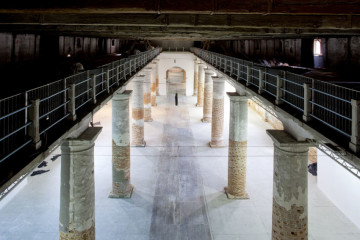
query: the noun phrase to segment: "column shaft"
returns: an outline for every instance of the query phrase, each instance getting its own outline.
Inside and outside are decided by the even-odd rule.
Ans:
[[[212,119],[211,138],[210,147],[224,147],[223,137],[224,119],[224,99],[225,83],[225,79],[220,77],[216,77],[214,76],[212,77],[213,81],[213,91],[212,114]]]
[[[130,135],[129,112],[129,99],[132,91],[126,91],[122,94],[115,94],[112,100],[112,191],[109,196],[113,198],[127,198],[131,197],[133,187],[130,183]]]
[[[201,107],[203,106],[204,100],[204,91],[205,73],[204,68],[206,67],[205,64],[199,64],[199,70],[198,87],[197,98],[197,102],[196,106]]]
[[[199,70],[198,61],[196,58],[194,61],[194,94],[192,95],[196,96],[198,91],[198,73],[199,75],[198,70]]]
[[[161,60],[157,59],[156,60],[156,66],[155,70],[156,84],[156,94],[157,96],[161,95],[159,93],[159,61]]]
[[[132,105],[132,140],[131,144],[135,146],[145,146],[144,135],[144,90],[143,83],[145,78],[144,74],[139,76],[135,77],[132,83],[133,84]]]
[[[308,176],[307,172],[308,158],[308,152],[309,144],[306,142],[298,142],[291,136],[284,131],[280,130],[267,130],[268,135],[274,140],[274,166],[273,199],[272,222],[272,239],[281,240],[293,240],[308,239]]]
[[[93,127],[88,129],[76,139],[67,139],[61,146],[62,153],[61,160],[61,176],[60,199],[59,238],[61,240],[95,240],[95,199],[94,176],[94,142],[101,131],[102,128],[98,127]]]
[[[151,78],[152,68],[145,68],[143,71],[145,76],[144,85],[144,121],[146,122],[150,122],[152,121],[151,112]]]
[[[211,122],[212,116],[212,110],[213,90],[213,84],[212,77],[214,74],[214,72],[210,70],[205,70],[205,78],[204,97],[203,116],[202,121],[205,122]]]
[[[225,190],[228,198],[245,199],[249,198],[249,197],[246,191],[246,173],[247,151],[247,121],[248,113],[247,96],[241,96],[236,93],[228,93],[230,100],[230,113],[229,136],[228,164],[228,186]]]
[[[154,60],[151,65],[152,69],[151,74],[151,81],[150,79],[151,83],[151,106],[156,106],[156,63]]]

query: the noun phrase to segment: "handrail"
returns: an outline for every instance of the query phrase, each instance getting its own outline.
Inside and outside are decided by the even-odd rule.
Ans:
[[[0,100],[0,163],[29,145],[29,138],[34,143],[39,140],[29,135],[29,129],[36,132],[40,135],[47,134],[51,134],[52,129],[61,122],[68,118],[75,120],[77,112],[84,106],[91,102],[96,104],[96,98],[105,93],[110,93],[110,88],[119,86],[121,81],[125,81],[134,73],[139,70],[155,57],[161,52],[161,48],[156,48],[132,56],[103,65],[95,69],[79,73],[27,91],[22,93],[5,98]],[[35,125],[33,119],[39,119]],[[35,99],[39,102],[30,102]]]
[[[360,152],[360,132],[358,115],[360,117],[360,91],[355,90],[300,75],[263,66],[254,65],[254,63],[201,49],[197,48],[191,48],[191,52],[203,60],[231,77],[235,80],[243,83],[247,86],[257,88],[260,94],[263,92],[268,93],[270,98],[275,98],[275,105],[285,104],[297,111],[300,111],[303,115],[303,121],[307,122],[315,120],[322,124],[331,128],[342,134],[346,138],[351,140],[349,146],[354,145],[359,146],[359,149],[351,149],[356,152]],[[255,69],[256,75],[253,74]]]

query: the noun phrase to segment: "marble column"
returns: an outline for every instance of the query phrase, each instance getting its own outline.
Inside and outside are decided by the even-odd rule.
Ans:
[[[147,144],[144,140],[144,88],[143,86],[145,78],[145,75],[140,75],[135,77],[132,81],[133,88],[132,101],[132,138],[131,145],[136,146],[141,146],[143,147]]]
[[[143,70],[145,77],[143,87],[144,85],[144,121],[146,122],[150,122],[152,121],[151,110],[151,77],[152,69],[153,68],[149,67]]]
[[[213,82],[213,91],[212,114],[212,119],[211,126],[212,124],[211,133],[211,138],[210,147],[225,147],[223,139],[224,119],[224,100],[225,82],[225,78],[216,76],[212,76]]]
[[[245,96],[241,96],[235,92],[229,92],[228,95],[230,99],[230,111],[229,134],[228,162],[228,185],[225,189],[226,194],[229,199],[248,199],[249,197],[246,191],[246,173],[247,151],[247,133],[248,111],[248,106],[247,102],[248,98]]]
[[[201,107],[203,106],[204,100],[204,89],[205,75],[205,71],[206,65],[204,64],[199,64],[199,69],[198,86],[197,98],[197,102],[196,106]]]
[[[133,187],[130,182],[130,134],[129,111],[129,101],[132,91],[128,90],[121,93],[123,94],[117,93],[113,95],[112,102],[112,191],[108,197],[115,198],[130,198],[133,190]]]
[[[215,74],[212,70],[207,69],[206,71],[205,69],[205,79],[204,94],[204,98],[203,115],[202,122],[211,122],[212,116],[212,110],[213,90],[213,83],[212,76],[216,75]]]
[[[156,69],[157,65],[155,59],[150,65],[152,69],[151,74],[151,81],[150,79],[151,85],[151,106],[156,106]]]
[[[60,198],[59,236],[60,240],[95,240],[95,202],[94,167],[94,143],[97,137],[100,133],[102,129],[101,127],[93,127],[91,128],[87,128],[79,137],[65,140],[65,141],[61,146],[61,175]]]
[[[199,63],[198,59],[195,59],[194,62],[194,94],[192,95],[196,96],[198,91],[198,72],[199,68],[198,63]]]
[[[156,86],[156,94],[157,96],[161,95],[159,93],[159,62],[160,60],[158,59],[153,60],[155,61],[156,65],[155,70]]]
[[[271,137],[274,143],[274,166],[273,189],[272,229],[272,239],[281,240],[293,240],[308,239],[308,156],[309,142],[298,141],[283,130],[267,130],[267,134]]]

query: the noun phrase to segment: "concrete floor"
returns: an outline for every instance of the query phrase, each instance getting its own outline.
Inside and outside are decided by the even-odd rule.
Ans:
[[[101,240],[112,239],[192,239],[241,240],[271,239],[273,152],[272,142],[264,131],[272,127],[261,120],[255,112],[249,110],[248,139],[247,188],[250,200],[228,200],[223,190],[227,183],[227,148],[213,149],[208,147],[211,131],[211,124],[201,122],[202,108],[195,107],[196,97],[179,96],[179,106],[174,106],[174,94],[163,96],[157,98],[158,106],[152,108],[154,122],[145,123],[145,139],[148,145],[144,148],[131,148],[131,175],[134,191],[131,199],[118,199],[108,198],[111,186],[111,101],[94,116],[94,122],[100,122],[103,130],[96,142],[95,149],[96,226],[96,238]],[[49,166],[42,168],[51,171],[35,176],[29,176],[0,202],[0,239],[40,239],[53,240],[58,239],[60,176],[60,157],[53,162],[50,158],[61,152],[58,148],[46,161]],[[329,240],[333,239],[350,240],[360,239],[360,230],[337,209],[316,186],[316,177],[309,175],[309,240]],[[229,102],[226,97],[225,126],[225,140],[228,139]]]

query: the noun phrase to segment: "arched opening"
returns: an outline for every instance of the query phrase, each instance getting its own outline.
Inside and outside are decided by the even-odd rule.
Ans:
[[[186,94],[186,72],[184,69],[175,66],[171,68],[166,71],[166,86],[167,94],[168,96],[172,96],[176,94],[185,96]]]

